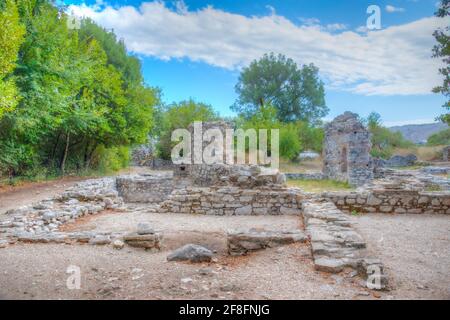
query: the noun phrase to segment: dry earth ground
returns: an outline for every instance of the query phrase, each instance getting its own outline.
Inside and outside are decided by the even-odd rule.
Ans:
[[[296,216],[250,216],[228,217],[194,215],[149,213],[142,211],[118,213],[108,212],[67,226],[67,230],[132,231],[138,222],[148,222],[164,233],[164,244],[161,252],[154,253],[128,247],[118,251],[108,246],[37,244],[19,244],[0,250],[0,297],[4,299],[164,299],[370,299],[421,298],[448,299],[449,239],[450,219],[446,216],[409,216],[367,215],[353,218],[368,241],[371,250],[375,251],[387,266],[395,288],[386,292],[371,292],[360,287],[360,280],[347,271],[336,276],[314,271],[309,244],[297,244],[265,250],[243,257],[227,257],[226,252],[225,230],[238,227],[289,229],[301,227],[301,218]],[[216,251],[215,262],[198,264],[167,262],[165,257],[173,249],[190,242],[202,244]],[[66,271],[70,265],[79,266],[81,271],[81,289],[69,290],[65,284],[69,276]],[[380,233],[384,240],[379,242]]]

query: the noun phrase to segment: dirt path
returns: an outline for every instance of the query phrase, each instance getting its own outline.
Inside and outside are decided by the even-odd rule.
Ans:
[[[11,186],[4,186],[0,187],[0,215],[1,215],[8,210],[33,203],[56,195],[78,182],[89,178],[71,177],[61,179],[42,182],[35,182],[25,183],[22,185],[13,187]]]
[[[0,215],[1,215],[8,210],[40,201],[47,198],[52,197],[62,192],[76,183],[84,180],[93,179],[96,177],[66,177],[60,179],[41,182],[30,182],[24,183],[18,186],[0,186]],[[116,174],[125,174],[149,172],[149,169],[141,167],[130,167],[123,170]]]
[[[369,247],[383,262],[387,269],[394,289],[390,294],[397,297],[402,297],[406,299],[450,299],[450,216],[433,214],[401,214],[397,215],[379,214],[366,214],[361,216],[352,218],[357,223],[357,227],[367,242]]]

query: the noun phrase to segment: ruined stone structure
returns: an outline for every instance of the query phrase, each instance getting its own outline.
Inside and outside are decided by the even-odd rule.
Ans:
[[[324,176],[330,179],[347,182],[354,186],[361,186],[373,179],[373,167],[371,158],[369,152],[371,147],[370,136],[369,132],[359,120],[357,114],[347,112],[337,117],[325,127],[325,137],[323,153],[324,160],[323,169]]]
[[[222,135],[223,139],[222,144],[223,148],[222,159],[222,164],[226,164],[226,157],[227,151],[225,147],[226,145],[226,129],[233,129],[227,122],[223,121],[215,121],[211,122],[202,122],[200,127],[202,129],[196,132],[202,135],[196,138],[202,139],[202,143],[201,150],[195,150],[195,146],[194,141],[195,137],[194,124],[190,124],[188,128],[191,136],[191,164],[182,164],[175,167],[174,174],[175,176],[184,177],[189,176],[195,180],[201,181],[206,179],[211,172],[212,174],[211,169],[208,170],[211,164],[203,164],[203,158],[199,159],[201,163],[195,163],[195,151],[203,153],[203,150],[213,141],[206,139],[205,132],[210,129],[216,129],[220,131]],[[197,179],[197,174],[202,176]],[[213,154],[217,150],[212,150]],[[205,172],[206,169],[209,172]],[[210,183],[214,183],[212,180]]]
[[[450,146],[448,146],[444,148],[442,152],[443,154],[443,161],[450,161]]]

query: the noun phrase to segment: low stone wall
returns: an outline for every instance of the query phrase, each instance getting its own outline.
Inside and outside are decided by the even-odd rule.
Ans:
[[[315,268],[320,271],[334,273],[338,273],[342,271],[346,268],[352,268],[356,270],[363,279],[368,280],[365,285],[372,289],[382,289],[386,288],[387,280],[382,262],[378,259],[370,256],[369,252],[366,249],[366,243],[362,237],[353,227],[347,215],[341,211],[332,203],[328,201],[316,199],[317,200],[303,201],[302,205],[304,222],[306,227],[306,231],[310,238]]]
[[[108,209],[115,209],[121,207],[123,203],[115,188],[115,178],[103,178],[90,180],[78,183],[59,196],[40,201],[39,203],[7,211],[0,222],[0,241],[13,242],[17,241],[30,242],[88,242],[97,236],[104,236],[90,233],[64,233],[58,232],[59,227],[64,224],[69,222],[73,222],[78,218],[88,215],[93,215]]]
[[[325,179],[323,173],[319,172],[314,172],[312,173],[285,173],[285,175],[287,179],[296,180],[321,180]]]
[[[248,230],[232,230],[227,233],[227,243],[228,253],[231,255],[245,255],[251,252],[274,247],[281,246],[297,242],[307,242],[307,237],[303,232],[299,230],[282,231],[264,230],[259,230],[252,229]]]
[[[299,208],[301,197],[297,190],[285,188],[270,188],[248,189],[226,186],[228,187],[190,187],[174,190],[167,200],[160,204],[159,212],[186,213],[216,215],[269,215],[292,214],[300,214],[301,212]]]
[[[116,185],[119,195],[127,202],[159,203],[167,199],[174,188],[174,181],[171,174],[167,173],[168,174],[150,175],[143,175],[125,176],[117,177],[116,181]]]
[[[323,197],[332,201],[338,208],[347,212],[356,211],[366,213],[372,212],[385,213],[412,213],[416,214],[425,213],[431,213],[450,214],[450,192],[422,192],[414,190],[374,190],[369,192],[331,192],[322,194]]]
[[[250,188],[262,186],[271,186],[282,185],[285,183],[286,179],[284,175],[276,170],[253,165],[239,165],[217,164],[212,165],[200,164],[195,164],[193,165],[188,165],[188,175],[194,185],[203,187],[220,185],[237,186],[244,188]]]

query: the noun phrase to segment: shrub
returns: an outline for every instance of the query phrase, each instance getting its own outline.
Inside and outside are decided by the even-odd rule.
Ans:
[[[99,172],[104,173],[112,172],[117,171],[128,166],[130,158],[130,152],[128,146],[123,146],[107,148],[101,146],[96,149],[94,157],[93,165]]]
[[[301,145],[299,137],[299,129],[294,123],[290,123],[285,125],[281,127],[280,132],[280,139],[279,146],[280,156],[291,160],[295,159],[298,155],[301,149]]]
[[[427,144],[431,146],[444,145],[450,145],[450,128],[443,130],[432,135],[428,138],[427,143]]]

